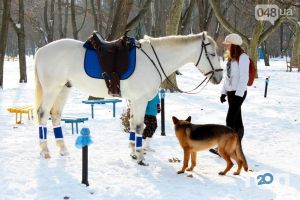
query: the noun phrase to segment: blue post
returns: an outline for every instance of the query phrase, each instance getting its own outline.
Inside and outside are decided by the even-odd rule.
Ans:
[[[267,79],[266,77],[265,84],[265,91],[264,96],[266,99],[267,95],[267,92],[269,80],[269,76]]]
[[[90,130],[87,128],[82,128],[80,133],[81,135],[77,137],[75,145],[77,148],[81,148],[82,150],[82,182],[80,183],[87,185],[85,186],[89,186],[88,177],[88,146],[93,143],[90,136]]]
[[[165,131],[165,108],[164,104],[165,94],[165,90],[163,89],[160,90],[161,102],[161,136],[166,136]]]

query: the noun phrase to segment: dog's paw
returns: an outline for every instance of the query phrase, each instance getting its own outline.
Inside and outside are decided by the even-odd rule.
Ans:
[[[177,174],[181,174],[184,173],[184,170],[181,170],[177,171]]]
[[[239,175],[241,173],[237,172],[232,173],[235,175]]]
[[[218,173],[218,174],[223,176],[227,174],[222,171]]]

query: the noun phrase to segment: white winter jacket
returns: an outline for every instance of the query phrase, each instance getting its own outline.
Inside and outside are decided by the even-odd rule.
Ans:
[[[249,56],[244,53],[240,55],[239,62],[233,61],[231,61],[230,79],[227,75],[225,75],[224,86],[223,84],[222,94],[228,95],[227,94],[227,92],[232,91],[236,91],[235,94],[237,96],[243,97],[244,93],[247,89],[247,84],[249,77]],[[226,71],[225,74],[227,73]]]

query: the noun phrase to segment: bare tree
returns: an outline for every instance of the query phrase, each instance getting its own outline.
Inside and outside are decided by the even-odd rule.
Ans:
[[[73,37],[74,39],[78,39],[78,34],[81,30],[82,29],[85,22],[86,17],[87,13],[87,0],[85,0],[85,4],[86,8],[85,6],[84,16],[83,20],[79,28],[77,28],[76,17],[77,16],[79,16],[76,13],[76,9],[75,0],[71,0],[71,19],[72,23]]]
[[[65,38],[67,34],[68,18],[69,5],[69,1],[67,0],[66,1],[62,0],[58,0],[57,2],[58,12],[58,26],[59,38]],[[64,5],[64,15],[62,9],[62,8]],[[64,21],[63,19],[64,16]]]
[[[3,70],[5,53],[7,41],[7,37],[9,21],[11,6],[11,0],[5,0],[3,4],[3,11],[1,27],[0,38],[0,76],[0,87],[2,90],[3,86]]]
[[[229,22],[229,21],[224,18],[221,13],[219,5],[217,1],[218,0],[209,0],[209,2],[212,8],[217,19],[228,32],[233,33],[233,32],[237,33],[241,36],[246,47],[247,48],[249,57],[256,61],[258,56],[258,48],[260,44],[264,41],[278,28],[280,24],[284,21],[285,17],[282,15],[275,21],[274,25],[266,29],[264,29],[265,23],[264,21],[256,21],[253,28],[252,29],[251,35],[250,37],[244,34],[240,31],[233,27]],[[256,3],[259,4],[266,3],[265,0],[257,0]],[[248,21],[250,20],[246,20],[244,21]],[[257,73],[256,76],[257,78]]]
[[[117,2],[117,6],[116,11],[114,15],[111,32],[108,37],[108,40],[112,40],[117,38],[121,36],[126,28],[127,24],[127,21],[133,4],[133,0],[123,0]]]
[[[19,61],[20,77],[19,82],[22,83],[24,82],[25,84],[27,81],[26,65],[25,46],[25,37],[24,18],[24,0],[19,0],[19,16],[18,23],[15,23],[11,16],[10,19],[10,21],[14,29],[17,34],[18,40],[18,45]]]
[[[180,20],[179,30],[178,33],[183,34],[187,34],[189,31],[190,26],[192,19],[191,21],[192,17],[192,16],[194,9],[196,1],[197,0],[191,0],[187,8],[183,13]]]
[[[49,43],[53,41],[54,39],[54,6],[55,0],[51,0],[50,3],[50,18],[48,21],[48,0],[45,0],[44,11],[44,24],[47,36],[47,43]]]

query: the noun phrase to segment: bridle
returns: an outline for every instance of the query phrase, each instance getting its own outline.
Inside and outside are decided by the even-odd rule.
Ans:
[[[213,65],[208,54],[207,50],[207,46],[212,44],[210,43],[205,43],[205,34],[203,34],[203,39],[201,45],[201,51],[198,59],[195,66],[198,67],[198,65],[202,56],[204,49],[205,55],[211,68],[211,71],[208,72],[204,75],[206,76],[203,81],[197,86],[193,89],[188,91],[183,91],[173,84],[166,74],[162,66],[155,50],[152,44],[150,43],[149,43],[155,56],[157,61],[159,65],[160,66],[160,70],[158,69],[155,63],[151,58],[142,48],[141,44],[139,43],[136,44],[136,47],[142,51],[152,63],[156,69],[160,77],[162,84],[162,78],[161,70],[166,79],[172,87],[182,93],[195,94],[199,93],[207,84],[213,76],[215,72],[223,71],[223,69],[214,69]],[[194,91],[200,87],[206,80],[208,80],[207,81],[204,86],[201,90],[197,92],[192,92]],[[212,75],[208,78],[207,76],[210,75],[210,74]]]

